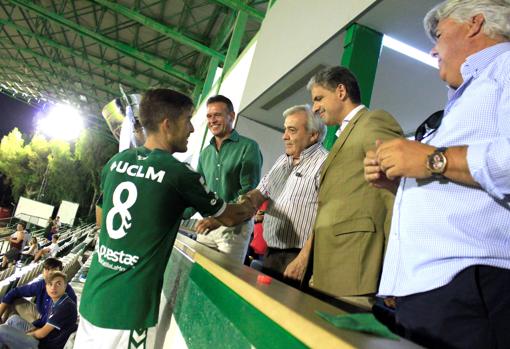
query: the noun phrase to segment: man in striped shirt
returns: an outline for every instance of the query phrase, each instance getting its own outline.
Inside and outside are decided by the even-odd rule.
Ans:
[[[328,153],[322,145],[326,130],[324,123],[319,116],[313,114],[310,108],[306,104],[288,108],[283,114],[285,119],[283,139],[285,146],[285,154],[279,157],[271,169],[264,177],[255,190],[250,191],[247,196],[257,208],[266,200],[270,201],[264,217],[263,234],[268,246],[263,263],[263,271],[284,281],[283,275],[289,263],[297,256],[309,237],[315,220],[318,202],[317,200],[321,167]]]

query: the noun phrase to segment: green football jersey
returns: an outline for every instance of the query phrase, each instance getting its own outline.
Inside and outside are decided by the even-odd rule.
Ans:
[[[180,162],[167,152],[160,150],[151,150],[141,147],[124,151],[114,156],[105,166],[102,172],[101,189],[103,194],[102,209],[102,223],[98,242],[81,298],[80,313],[95,326],[113,329],[138,329],[152,327],[157,323],[159,304],[164,272],[182,217],[185,207],[193,207],[204,216],[215,215],[221,212],[225,206],[224,202],[205,186],[203,178],[186,164]]]

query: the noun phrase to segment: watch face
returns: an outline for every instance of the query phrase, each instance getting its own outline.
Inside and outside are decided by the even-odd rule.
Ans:
[[[435,153],[432,157],[432,168],[437,171],[441,171],[444,166],[444,160],[442,154]]]
[[[441,174],[444,172],[446,165],[446,159],[445,155],[441,152],[439,151],[435,151],[435,152],[429,155],[428,158],[427,168],[434,174]]]

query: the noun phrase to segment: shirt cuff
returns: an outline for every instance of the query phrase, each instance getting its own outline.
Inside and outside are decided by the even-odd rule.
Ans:
[[[227,205],[226,202],[223,202],[223,204],[219,210],[212,216],[215,218],[216,218],[222,214],[223,214],[225,210]]]
[[[61,329],[61,327],[57,325],[52,323],[49,321],[48,320],[46,324],[50,325],[60,331]]]
[[[497,188],[492,178],[491,173],[488,167],[488,161],[490,143],[483,143],[481,144],[477,144],[469,145],[467,149],[467,161],[469,170],[471,175],[480,186],[492,196],[503,200],[506,196]]]

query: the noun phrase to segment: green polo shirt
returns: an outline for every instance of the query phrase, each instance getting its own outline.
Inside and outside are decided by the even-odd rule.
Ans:
[[[203,149],[201,153],[197,170],[206,180],[207,186],[221,198],[227,202],[234,202],[240,194],[244,194],[255,188],[259,182],[261,177],[262,157],[258,144],[253,140],[240,135],[234,130],[217,151],[214,137],[211,138],[210,144]]]

